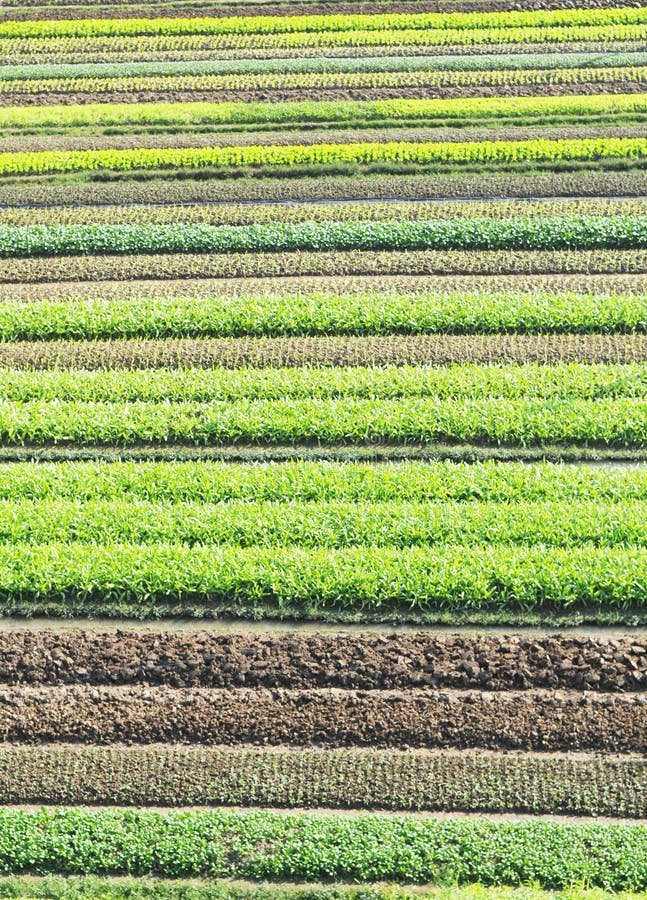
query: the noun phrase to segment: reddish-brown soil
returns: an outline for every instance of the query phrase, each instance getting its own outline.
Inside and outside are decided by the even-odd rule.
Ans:
[[[172,687],[334,688],[379,690],[399,688],[517,690],[530,688],[616,692],[644,691],[647,686],[647,640],[643,637],[611,638],[541,636],[409,634],[301,634],[294,632],[265,634],[54,630],[0,631],[0,683],[11,685],[166,685]]]
[[[552,751],[595,750],[642,753],[647,752],[647,699],[641,694],[604,694],[550,691],[505,692],[408,690],[385,692],[359,692],[351,690],[238,689],[232,690],[119,687],[27,687],[0,690],[0,739],[12,742],[83,742],[102,743],[201,742],[207,744],[274,744],[344,746],[517,749]]]

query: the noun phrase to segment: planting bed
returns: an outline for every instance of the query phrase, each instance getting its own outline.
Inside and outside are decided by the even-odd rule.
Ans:
[[[230,0],[5,0],[0,9],[0,802],[0,897],[70,900],[416,900],[598,900],[647,898],[647,11],[637,0],[516,0]]]

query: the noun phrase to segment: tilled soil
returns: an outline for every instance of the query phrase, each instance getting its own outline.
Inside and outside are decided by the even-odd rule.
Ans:
[[[578,636],[451,635],[419,633],[409,634],[302,634],[291,632],[275,634],[213,633],[52,630],[0,631],[0,683],[11,685],[164,685],[172,687],[254,688],[433,689],[485,689],[492,692],[533,688],[614,692],[644,691],[647,687],[647,637],[613,639]]]
[[[647,361],[647,335],[627,334],[597,335],[531,335],[496,334],[492,335],[422,335],[418,336],[247,338],[200,339],[19,342],[0,344],[0,365],[21,368],[45,369],[63,367],[80,367],[88,369],[251,367],[356,366],[479,364],[580,362],[585,363],[626,363]]]
[[[244,689],[230,690],[123,687],[115,688],[53,687],[49,688],[7,688],[0,692],[0,739],[11,742],[47,742],[139,743],[168,742],[218,744],[266,744],[344,746],[516,749],[551,751],[599,750],[641,753],[647,752],[647,700],[641,695],[619,695],[546,691],[508,693],[409,690],[386,692],[361,692],[345,690]]]
[[[100,93],[88,91],[66,92],[45,92],[29,94],[0,94],[1,106],[6,107],[57,105],[71,105],[95,103],[132,103],[155,102],[164,103],[187,102],[270,102],[411,99],[458,99],[476,97],[501,97],[581,95],[641,93],[645,91],[645,81],[620,80],[616,82],[601,80],[597,82],[587,83],[484,85],[429,87],[342,88],[300,89],[212,90],[166,90],[119,91]]]

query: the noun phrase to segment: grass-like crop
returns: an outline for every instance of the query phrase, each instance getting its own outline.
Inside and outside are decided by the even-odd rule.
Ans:
[[[240,226],[181,223],[171,224],[32,226],[0,226],[0,256],[9,258],[87,254],[200,253],[229,253],[352,250],[492,250],[647,249],[647,216],[591,216],[551,217],[495,220],[489,218],[364,221],[301,222],[295,223],[275,222]]]
[[[351,444],[467,443],[508,446],[535,446],[545,444],[579,444],[602,447],[641,448],[647,443],[647,400],[630,398],[589,400],[581,399],[523,397],[503,400],[494,397],[443,399],[420,397],[374,400],[352,397],[196,402],[133,402],[128,404],[91,401],[5,401],[0,412],[0,437],[6,446],[65,444],[88,445],[188,444],[192,445],[255,444],[268,445],[304,443]]]
[[[513,508],[501,503],[365,503],[359,508],[353,502],[252,502],[245,500],[213,504],[124,500],[63,500],[59,497],[49,500],[0,501],[0,539],[7,544],[37,545],[49,543],[112,544],[178,544],[200,546],[343,548],[348,547],[435,547],[463,545],[468,553],[479,553],[478,545],[562,547],[647,547],[647,505],[644,501],[620,502],[528,502]]]
[[[502,401],[528,398],[552,400],[600,400],[630,398],[647,399],[647,371],[644,365],[588,365],[572,364],[545,366],[535,364],[508,366],[455,365],[450,367],[420,366],[351,367],[337,366],[326,368],[157,369],[89,371],[81,369],[32,371],[0,369],[0,400],[16,402],[49,401],[115,403],[144,402],[148,403],[177,402],[213,403],[261,400],[348,398],[375,400],[422,398],[467,400],[472,399],[495,398]]]
[[[497,97],[456,99],[392,99],[361,101],[292,101],[280,103],[215,102],[159,103],[101,103],[68,105],[0,107],[0,130],[63,129],[136,126],[165,126],[181,127],[258,124],[289,125],[299,123],[353,123],[396,120],[433,120],[460,121],[496,119],[507,121],[518,119],[544,121],[553,117],[564,119],[585,117],[599,125],[619,117],[629,121],[643,121],[647,110],[647,94],[596,94],[584,96]]]
[[[261,812],[197,811],[174,813],[75,810],[65,809],[33,813],[3,809],[0,816],[6,839],[0,848],[1,868],[21,872],[75,874],[81,867],[88,874],[160,874],[172,876],[198,875],[316,880],[320,878],[369,881],[519,884],[531,881],[554,889],[579,882],[618,890],[643,889],[647,884],[647,832],[642,826],[604,825],[562,825],[548,822],[508,823],[481,821],[444,821],[378,816],[343,817]]]
[[[253,294],[186,296],[146,296],[144,285],[141,297],[100,299],[86,300],[34,300],[28,303],[0,302],[0,340],[7,342],[71,339],[231,337],[254,336],[468,334],[526,333],[531,334],[560,333],[588,334],[643,333],[647,328],[647,299],[640,293],[608,296],[598,293],[553,293],[546,291],[452,291],[447,293],[386,291],[342,293]]]
[[[542,462],[532,467],[516,463],[476,463],[472,464],[408,462],[388,463],[378,467],[363,463],[299,462],[241,465],[197,460],[189,466],[181,462],[139,463],[119,462],[111,463],[85,462],[0,464],[0,498],[16,502],[34,500],[117,501],[126,496],[134,500],[155,503],[179,502],[212,504],[241,500],[258,503],[287,501],[302,502],[378,503],[467,502],[518,504],[522,502],[626,503],[647,501],[647,471],[646,467],[585,469]]]
[[[0,748],[0,796],[5,804],[105,804],[131,806],[178,806],[185,805],[354,808],[358,809],[510,812],[643,817],[647,801],[647,762],[634,758],[570,758],[563,756],[476,754],[431,754],[362,750],[310,750],[189,747],[7,747]]]

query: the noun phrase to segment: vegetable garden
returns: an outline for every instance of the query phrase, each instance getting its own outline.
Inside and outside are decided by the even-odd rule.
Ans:
[[[88,900],[633,900],[647,894],[647,8],[614,0],[469,0],[6,0],[0,7],[0,898]]]

